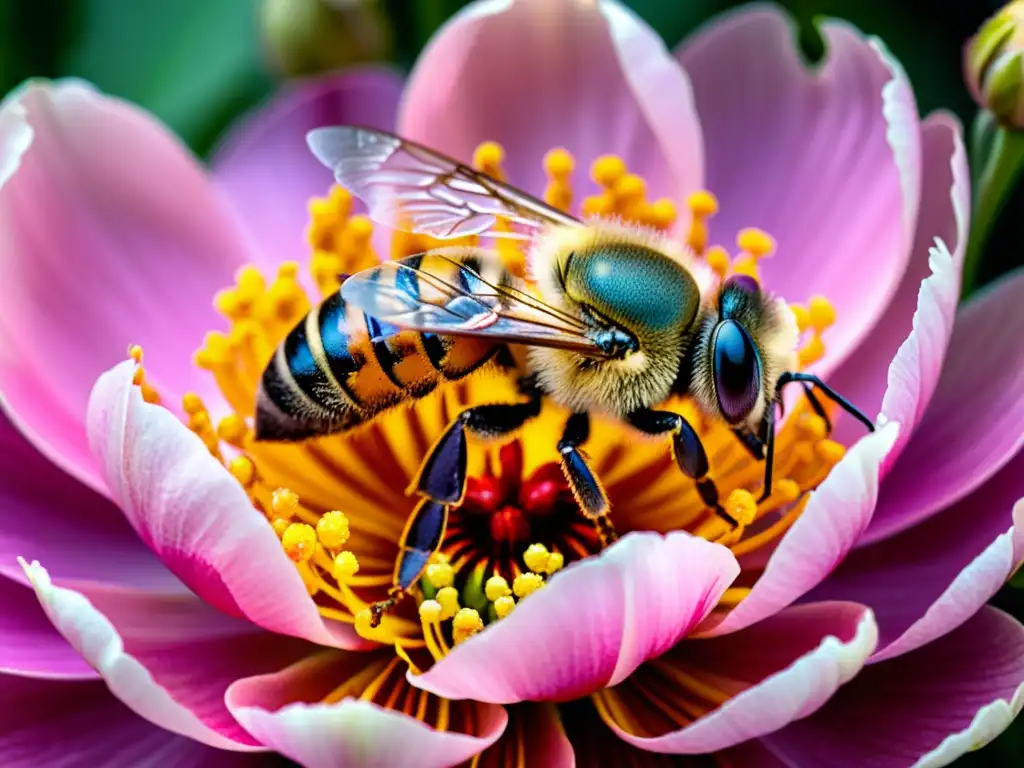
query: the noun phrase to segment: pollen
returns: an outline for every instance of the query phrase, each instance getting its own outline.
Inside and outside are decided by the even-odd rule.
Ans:
[[[452,586],[454,582],[454,570],[450,564],[446,563],[433,563],[428,565],[425,574],[428,581],[434,588],[439,589]]]
[[[818,456],[825,462],[831,465],[838,463],[846,453],[846,448],[841,444],[833,440],[821,440],[815,446]]]
[[[811,336],[804,341],[798,353],[800,368],[806,368],[819,360],[825,355],[825,345],[822,337],[825,330],[834,324],[836,317],[834,306],[825,298],[818,295],[810,299],[807,308],[797,304],[789,305],[796,319],[798,328],[801,332],[811,330]]]
[[[506,617],[514,608],[516,604],[514,598],[510,595],[504,595],[493,601],[495,613],[498,619]]]
[[[216,429],[218,438],[223,441],[233,446],[240,448],[244,448],[251,435],[244,419],[239,414],[230,414],[221,419],[218,423]]]
[[[730,258],[728,253],[722,246],[711,246],[704,254],[705,261],[720,279],[724,279],[728,274],[730,266]]]
[[[209,452],[216,457],[220,458],[219,440],[207,409],[201,398],[196,393],[186,393],[182,399],[182,408],[187,416],[187,427],[201,439]]]
[[[591,166],[591,177],[596,184],[607,189],[613,188],[627,172],[625,163],[622,158],[615,155],[606,155],[596,159]]]
[[[337,510],[327,511],[317,522],[316,529],[319,542],[327,550],[338,550],[349,540],[350,530],[348,518],[341,512]]]
[[[523,560],[528,569],[532,572],[536,574],[542,573],[546,571],[548,565],[550,554],[547,548],[542,544],[536,543],[530,545],[525,551],[523,555]]]
[[[511,590],[506,579],[499,575],[494,575],[489,578],[485,584],[485,594],[488,600],[495,603],[501,598],[511,594]]]
[[[522,573],[515,577],[512,587],[515,596],[521,599],[526,597],[538,590],[544,583],[543,577],[536,573],[530,572],[528,573]]]
[[[456,644],[463,642],[484,629],[484,624],[477,610],[470,608],[461,608],[454,617],[452,623],[453,639]]]
[[[360,567],[357,557],[353,552],[345,550],[338,553],[334,558],[332,562],[331,574],[336,581],[340,584],[347,584],[358,572]]]
[[[272,520],[271,523],[273,529],[278,538],[282,538],[290,525],[291,525],[291,521],[278,517]]]
[[[272,510],[275,516],[282,519],[291,520],[299,505],[299,497],[295,492],[287,488],[277,488],[272,495]]]
[[[243,488],[247,489],[251,487],[255,479],[256,468],[254,464],[250,458],[246,456],[235,456],[230,462],[228,466],[229,471],[235,478]]]
[[[282,538],[282,545],[287,556],[295,562],[308,562],[313,556],[316,549],[317,537],[315,529],[310,525],[303,523],[291,523],[286,530]]]
[[[564,555],[559,552],[553,552],[549,555],[545,570],[545,573],[549,575],[553,574],[564,567]]]
[[[677,218],[677,210],[675,204],[670,200],[666,198],[661,198],[651,204],[647,211],[647,220],[650,225],[658,229],[665,230],[669,229],[675,222]]]

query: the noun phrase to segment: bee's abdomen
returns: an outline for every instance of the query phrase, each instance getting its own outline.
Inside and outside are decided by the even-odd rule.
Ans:
[[[298,440],[318,435],[345,431],[406,400],[420,398],[434,389],[441,380],[458,380],[487,362],[500,346],[488,341],[465,337],[452,337],[406,331],[379,322],[346,304],[339,291],[315,308],[291,331],[264,371],[256,407],[255,434],[257,440]]]

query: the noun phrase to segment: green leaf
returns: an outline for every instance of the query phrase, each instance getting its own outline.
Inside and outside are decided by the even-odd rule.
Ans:
[[[155,0],[143,3],[128,3],[121,0],[87,0],[80,5],[77,36],[60,58],[61,71],[89,80],[105,92],[126,98],[153,112],[198,151],[204,152],[230,119],[268,93],[273,83],[263,66],[257,15],[259,4],[245,0],[210,0],[181,2],[177,0]]]

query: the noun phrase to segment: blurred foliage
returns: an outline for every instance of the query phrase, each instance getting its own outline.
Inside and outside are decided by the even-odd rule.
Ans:
[[[89,80],[104,91],[137,102],[168,124],[200,155],[206,155],[227,124],[271,94],[278,81],[260,30],[261,0],[33,0],[0,0],[0,91],[6,92],[28,77],[76,76]],[[880,36],[903,64],[912,80],[922,115],[940,107],[952,110],[969,126],[976,111],[961,78],[961,52],[964,41],[1003,3],[993,0],[937,5],[926,0],[781,0],[801,23],[801,44],[811,60],[821,56],[822,46],[813,22],[825,15],[847,19],[866,33]],[[408,69],[435,30],[464,5],[467,0],[378,0],[392,26],[394,62]],[[656,29],[670,47],[676,45],[714,15],[741,4],[733,0],[626,0],[627,4]],[[1003,215],[993,231],[980,276],[981,284],[1024,262],[1019,244],[1024,236],[1024,215]],[[1019,722],[991,746],[960,761],[962,765],[1017,765],[1024,750],[1024,726]],[[1024,591],[1006,589],[994,601],[1018,617],[1024,617]],[[1008,211],[1024,211],[1024,186],[1020,186],[1008,202]]]

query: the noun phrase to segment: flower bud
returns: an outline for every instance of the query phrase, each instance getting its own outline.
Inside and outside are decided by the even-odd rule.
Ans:
[[[264,39],[274,65],[284,76],[301,76],[326,72],[362,62],[384,60],[389,56],[392,42],[391,30],[384,13],[382,0],[263,0],[261,18]]]
[[[981,108],[989,111],[1001,126],[1013,129],[1024,129],[1024,0],[1013,0],[985,22],[974,37],[969,40],[964,53],[965,80],[974,98]]]

